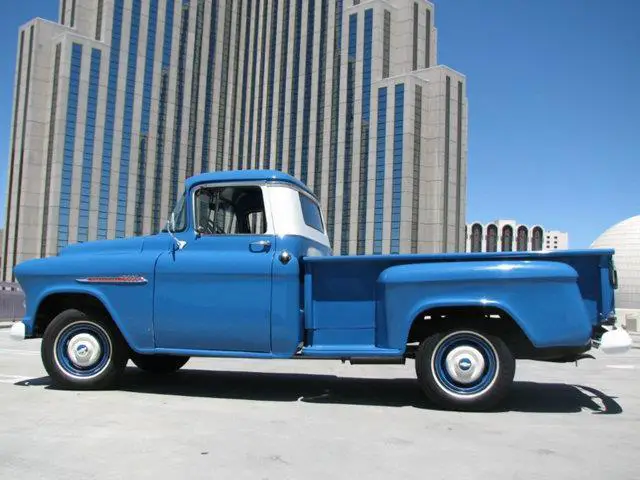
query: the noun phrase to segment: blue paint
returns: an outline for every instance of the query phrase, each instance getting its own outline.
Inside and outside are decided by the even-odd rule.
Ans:
[[[77,122],[78,102],[80,83],[82,52],[82,44],[73,43],[70,70],[69,90],[67,104],[67,111],[64,146],[62,169],[60,201],[58,228],[58,252],[68,244],[69,234],[69,222],[72,182],[73,168]]]
[[[91,182],[93,171],[93,164],[97,111],[101,58],[102,51],[98,49],[92,49],[91,56],[89,87],[87,101],[85,137],[84,145],[78,222],[77,241],[84,242],[88,240],[89,228],[89,215],[91,199]]]
[[[310,358],[403,357],[406,353],[408,335],[414,321],[423,322],[426,311],[443,307],[490,307],[511,316],[535,348],[588,346],[594,328],[613,312],[612,250],[457,254],[333,256],[330,248],[309,236],[273,231],[251,234],[201,235],[193,231],[193,189],[203,183],[229,182],[309,190],[299,181],[283,172],[244,170],[200,174],[185,181],[184,216],[177,237],[188,242],[181,251],[168,233],[124,239],[96,241],[68,246],[57,256],[26,261],[17,266],[14,273],[26,293],[27,311],[24,321],[28,337],[33,335],[38,308],[49,295],[64,293],[86,293],[102,303],[134,351],[213,356],[264,358],[289,358],[296,355]],[[314,232],[323,228],[312,206],[300,204],[293,222]],[[78,283],[78,277],[140,275],[148,282],[132,284]],[[264,250],[253,248],[258,241],[270,242]],[[291,256],[289,262],[280,260],[284,250]],[[277,218],[279,204],[271,204]],[[482,388],[484,379],[472,388]]]

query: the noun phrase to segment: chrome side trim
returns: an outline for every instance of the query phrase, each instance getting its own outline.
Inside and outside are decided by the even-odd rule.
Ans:
[[[76,282],[80,283],[89,284],[144,284],[148,283],[147,278],[137,275],[125,275],[123,276],[100,276],[81,278],[76,279]]]

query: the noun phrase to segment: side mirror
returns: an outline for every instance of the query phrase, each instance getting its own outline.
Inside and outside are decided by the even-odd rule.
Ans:
[[[179,240],[174,234],[175,228],[175,214],[176,213],[172,212],[168,221],[167,222],[167,229],[169,233],[173,239],[175,243],[175,247],[179,250],[183,249],[186,245],[187,242],[183,240]]]

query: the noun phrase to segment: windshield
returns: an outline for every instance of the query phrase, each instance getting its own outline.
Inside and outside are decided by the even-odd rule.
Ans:
[[[186,193],[185,191],[177,202],[173,211],[174,219],[175,223],[173,232],[180,232],[185,230],[186,226]],[[162,232],[168,232],[166,225],[162,230]]]

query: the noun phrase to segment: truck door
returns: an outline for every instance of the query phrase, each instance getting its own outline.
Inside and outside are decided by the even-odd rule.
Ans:
[[[189,229],[194,235],[181,236],[188,241],[183,249],[163,254],[158,260],[156,268],[156,283],[154,299],[154,333],[157,348],[239,351],[267,353],[271,351],[271,286],[275,239],[266,214],[262,188],[258,186],[234,185],[222,186],[217,184],[198,186],[193,195],[193,202],[187,202],[193,210],[187,217],[195,224]]]

